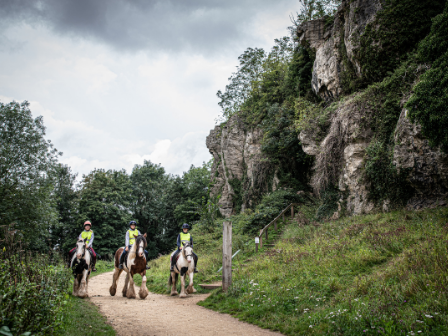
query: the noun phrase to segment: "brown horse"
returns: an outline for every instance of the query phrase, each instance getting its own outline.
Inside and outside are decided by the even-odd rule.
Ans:
[[[133,276],[139,273],[142,277],[142,283],[139,292],[139,298],[144,299],[148,296],[148,291],[146,287],[146,259],[144,251],[147,245],[146,238],[142,235],[138,235],[134,244],[127,255],[127,263],[123,265],[123,269],[120,269],[118,268],[121,254],[125,248],[122,247],[117,250],[115,254],[115,270],[113,276],[113,282],[110,288],[110,295],[113,296],[116,294],[117,282],[122,271],[124,270],[127,273],[124,286],[122,292],[123,297],[126,297],[132,299],[136,298],[136,293],[135,295]]]

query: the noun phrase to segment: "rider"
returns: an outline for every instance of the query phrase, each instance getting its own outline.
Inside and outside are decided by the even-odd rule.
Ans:
[[[186,242],[190,242],[190,244],[193,248],[193,239],[191,235],[188,231],[191,227],[186,223],[185,222],[182,226],[182,232],[180,232],[177,238],[177,243],[178,249],[172,254],[171,259],[171,264],[170,271],[174,271],[174,266],[176,263],[177,256],[181,251],[183,248],[183,244]],[[198,273],[197,267],[198,257],[193,251],[193,256],[195,264],[195,268],[193,272]]]
[[[140,231],[136,229],[136,221],[130,221],[129,225],[130,229],[126,231],[125,242],[125,248],[120,258],[119,269],[123,269],[123,263],[127,254],[127,252],[131,249],[135,242],[135,239],[140,235],[141,235]],[[144,249],[146,260],[147,263],[148,261],[148,251]],[[146,265],[146,269],[150,269],[150,267]],[[144,235],[145,239],[146,237],[146,232]]]
[[[91,252],[93,257],[92,273],[96,271],[95,265],[96,263],[97,255],[92,246],[93,244],[94,238],[94,234],[91,228],[92,225],[90,221],[85,221],[84,224],[84,231],[79,235],[78,239],[86,239],[87,247]],[[73,254],[76,249],[76,247],[69,252],[69,263],[72,258]]]

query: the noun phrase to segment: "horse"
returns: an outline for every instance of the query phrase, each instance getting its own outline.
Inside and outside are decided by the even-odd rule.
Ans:
[[[117,282],[123,270],[127,273],[124,286],[122,292],[123,297],[126,297],[130,299],[135,299],[136,295],[134,289],[134,283],[133,276],[139,273],[142,277],[142,283],[138,294],[141,299],[145,299],[149,293],[146,287],[146,258],[144,252],[147,245],[147,241],[143,235],[139,235],[127,255],[126,260],[127,262],[123,264],[123,269],[119,269],[120,256],[124,249],[124,247],[120,247],[115,254],[115,268],[113,276],[113,283],[109,290],[111,296],[116,295]]]
[[[71,259],[70,266],[73,270],[74,278],[73,295],[79,297],[84,298],[88,297],[88,281],[92,266],[92,258],[91,254],[87,249],[86,239],[78,239],[76,245],[76,251]]]
[[[187,293],[188,294],[194,293],[198,291],[193,287],[193,280],[195,264],[193,256],[193,248],[188,241],[186,242],[175,264],[174,271],[170,272],[170,276],[168,282],[168,286],[171,286],[171,296],[179,295],[176,289],[178,277],[179,273],[181,276],[181,294],[178,296],[181,298],[187,297]],[[185,277],[188,272],[189,279],[189,284],[186,291],[185,288]]]

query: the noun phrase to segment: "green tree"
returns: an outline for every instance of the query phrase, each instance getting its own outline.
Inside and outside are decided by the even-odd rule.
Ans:
[[[83,228],[83,222],[89,219],[92,223],[92,229],[95,234],[94,248],[100,255],[113,255],[118,247],[124,246],[125,238],[125,233],[128,227],[128,223],[132,220],[132,204],[134,199],[132,193],[132,185],[129,177],[124,170],[118,171],[113,170],[95,169],[89,175],[84,175],[81,184],[79,206],[80,219],[78,223],[78,231],[81,232]]]
[[[20,103],[14,102],[7,104],[0,103],[0,225],[8,225],[16,222],[15,228],[19,229],[25,236],[25,241],[29,243],[30,248],[42,250],[48,248],[49,227],[54,224],[57,218],[51,196],[53,185],[53,180],[57,159],[60,154],[52,145],[50,140],[45,139],[45,129],[42,117],[33,118],[29,106],[29,102]]]
[[[68,165],[58,164],[55,175],[53,196],[56,203],[56,208],[58,215],[58,222],[51,227],[51,240],[52,246],[59,246],[62,251],[67,252],[74,247],[74,244],[80,232],[80,226],[79,224],[81,220],[78,210],[79,204],[79,193],[76,189],[75,186],[77,175],[72,173],[71,169]]]

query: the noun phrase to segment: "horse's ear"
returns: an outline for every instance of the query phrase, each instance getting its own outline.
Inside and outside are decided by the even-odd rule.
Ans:
[[[87,240],[87,239],[88,238],[84,239],[83,240],[85,244]]]

